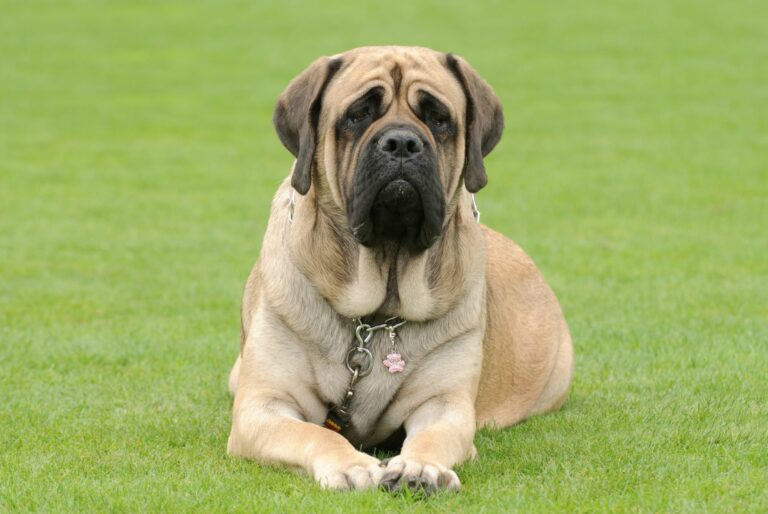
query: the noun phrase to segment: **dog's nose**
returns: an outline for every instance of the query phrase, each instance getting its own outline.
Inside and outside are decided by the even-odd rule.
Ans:
[[[401,158],[405,159],[413,157],[421,153],[423,149],[423,144],[417,135],[411,131],[400,129],[391,129],[384,133],[379,140],[378,145],[379,151],[397,158]]]

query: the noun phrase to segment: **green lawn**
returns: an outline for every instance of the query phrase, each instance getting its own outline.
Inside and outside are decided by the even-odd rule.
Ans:
[[[0,1],[0,511],[209,511],[340,512],[400,510],[490,512],[767,512],[768,503],[768,6],[763,2],[633,2],[382,2],[318,8],[319,2],[142,2]],[[314,58],[364,44],[419,44],[464,55],[497,90],[505,108],[508,130],[487,163],[490,185],[477,196],[485,223],[515,239],[536,260],[560,298],[575,341],[577,364],[572,396],[563,411],[499,432],[481,431],[476,440],[481,459],[458,468],[464,490],[424,500],[378,492],[345,494],[321,492],[310,479],[225,456],[231,401],[226,389],[226,374],[238,350],[240,292],[258,252],[272,193],[292,162],[271,130],[271,108],[282,86]]]

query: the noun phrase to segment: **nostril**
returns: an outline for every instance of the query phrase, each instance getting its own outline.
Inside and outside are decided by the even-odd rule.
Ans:
[[[382,147],[383,150],[388,153],[394,153],[398,148],[398,143],[394,138],[390,138],[385,141],[383,146]]]
[[[376,144],[378,151],[393,158],[407,159],[418,155],[423,151],[424,146],[420,138],[410,131],[402,130],[389,130],[380,138]]]
[[[421,151],[421,146],[418,140],[414,139],[409,139],[406,144],[406,153],[412,155],[418,153]]]

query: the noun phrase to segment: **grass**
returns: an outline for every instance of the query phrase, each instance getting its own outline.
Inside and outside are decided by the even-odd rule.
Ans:
[[[0,19],[0,511],[175,511],[354,512],[358,511],[577,512],[767,512],[768,440],[768,86],[768,10],[763,2],[440,2],[354,4],[306,2],[3,2]],[[382,493],[334,494],[320,491],[308,478],[225,456],[231,402],[224,383],[238,346],[238,309],[242,285],[259,249],[270,197],[291,161],[269,126],[273,101],[286,82],[314,58],[364,44],[421,44],[462,54],[494,85],[506,109],[507,129],[501,144],[486,161],[491,183],[478,197],[484,222],[514,238],[537,261],[561,300],[575,340],[577,367],[572,395],[564,410],[503,431],[478,433],[479,460],[459,468],[463,492],[422,500]]]

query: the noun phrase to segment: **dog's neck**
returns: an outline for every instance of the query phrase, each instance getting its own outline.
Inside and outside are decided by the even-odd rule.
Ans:
[[[375,248],[368,248],[357,243],[347,226],[345,214],[336,206],[319,200],[327,195],[318,194],[313,186],[306,196],[298,198],[288,238],[291,254],[298,268],[340,315],[353,318],[375,315],[397,316],[414,321],[424,321],[439,317],[456,305],[469,284],[478,278],[469,275],[468,270],[484,269],[473,261],[484,258],[482,234],[472,215],[471,197],[466,193],[448,218],[442,236],[430,249],[414,255],[403,246],[393,240]]]

